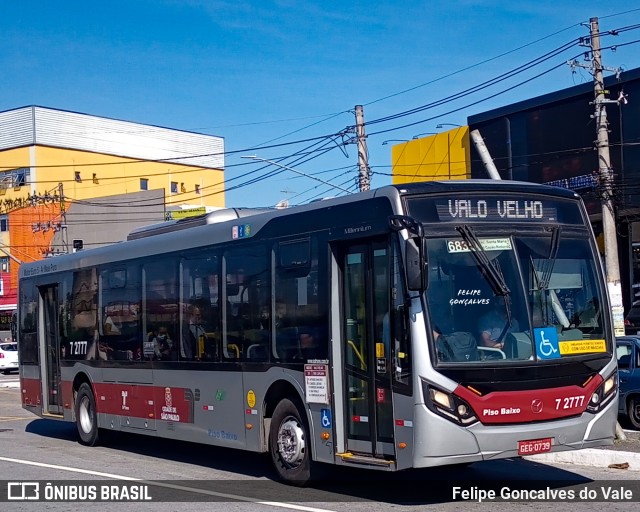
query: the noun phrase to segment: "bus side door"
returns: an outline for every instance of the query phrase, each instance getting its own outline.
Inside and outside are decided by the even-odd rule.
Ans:
[[[42,378],[43,396],[43,413],[54,414],[62,414],[61,375],[60,365],[59,312],[58,284],[39,286],[40,297],[39,310],[41,317],[38,336],[43,374]]]
[[[342,394],[345,422],[345,451],[381,459],[391,460],[395,458],[393,409],[391,383],[392,360],[389,331],[389,316],[391,297],[390,277],[391,265],[388,237],[379,237],[368,240],[358,240],[340,245],[337,252],[341,282],[342,346],[341,354],[344,362]]]

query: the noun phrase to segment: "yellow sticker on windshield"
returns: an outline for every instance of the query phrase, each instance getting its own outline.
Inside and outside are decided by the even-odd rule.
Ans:
[[[606,342],[603,338],[602,340],[587,340],[565,341],[560,341],[559,343],[560,355],[570,355],[588,353],[606,352]]]

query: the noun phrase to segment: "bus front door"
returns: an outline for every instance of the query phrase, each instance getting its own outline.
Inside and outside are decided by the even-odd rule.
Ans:
[[[40,358],[44,374],[42,378],[42,395],[44,399],[43,410],[44,414],[62,414],[61,394],[60,385],[60,366],[59,353],[60,349],[59,336],[58,295],[58,285],[39,287],[40,293],[40,310],[39,335]]]
[[[351,453],[382,459],[392,460],[395,456],[390,354],[389,350],[390,254],[387,237],[365,242],[357,242],[344,246],[341,252],[342,289],[342,355],[344,363],[343,399],[344,403],[346,450]]]

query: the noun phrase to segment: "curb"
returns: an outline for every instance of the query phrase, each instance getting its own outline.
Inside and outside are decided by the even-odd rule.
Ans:
[[[618,469],[625,469],[633,471],[640,471],[640,453],[622,451],[595,449],[585,449],[528,456],[523,458],[536,462],[547,463],[561,463],[608,468],[612,465],[628,464],[628,467]]]

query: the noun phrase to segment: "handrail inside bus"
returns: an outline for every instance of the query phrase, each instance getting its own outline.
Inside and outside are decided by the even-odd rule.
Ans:
[[[361,352],[358,349],[355,344],[352,340],[348,340],[348,344],[353,350],[357,357],[360,361],[361,365],[361,369],[365,370],[366,366],[365,361],[363,356]]]
[[[237,344],[233,343],[229,343],[228,345],[227,343],[227,350],[229,350],[229,349],[235,352],[235,355],[238,360],[240,357],[240,350]]]

